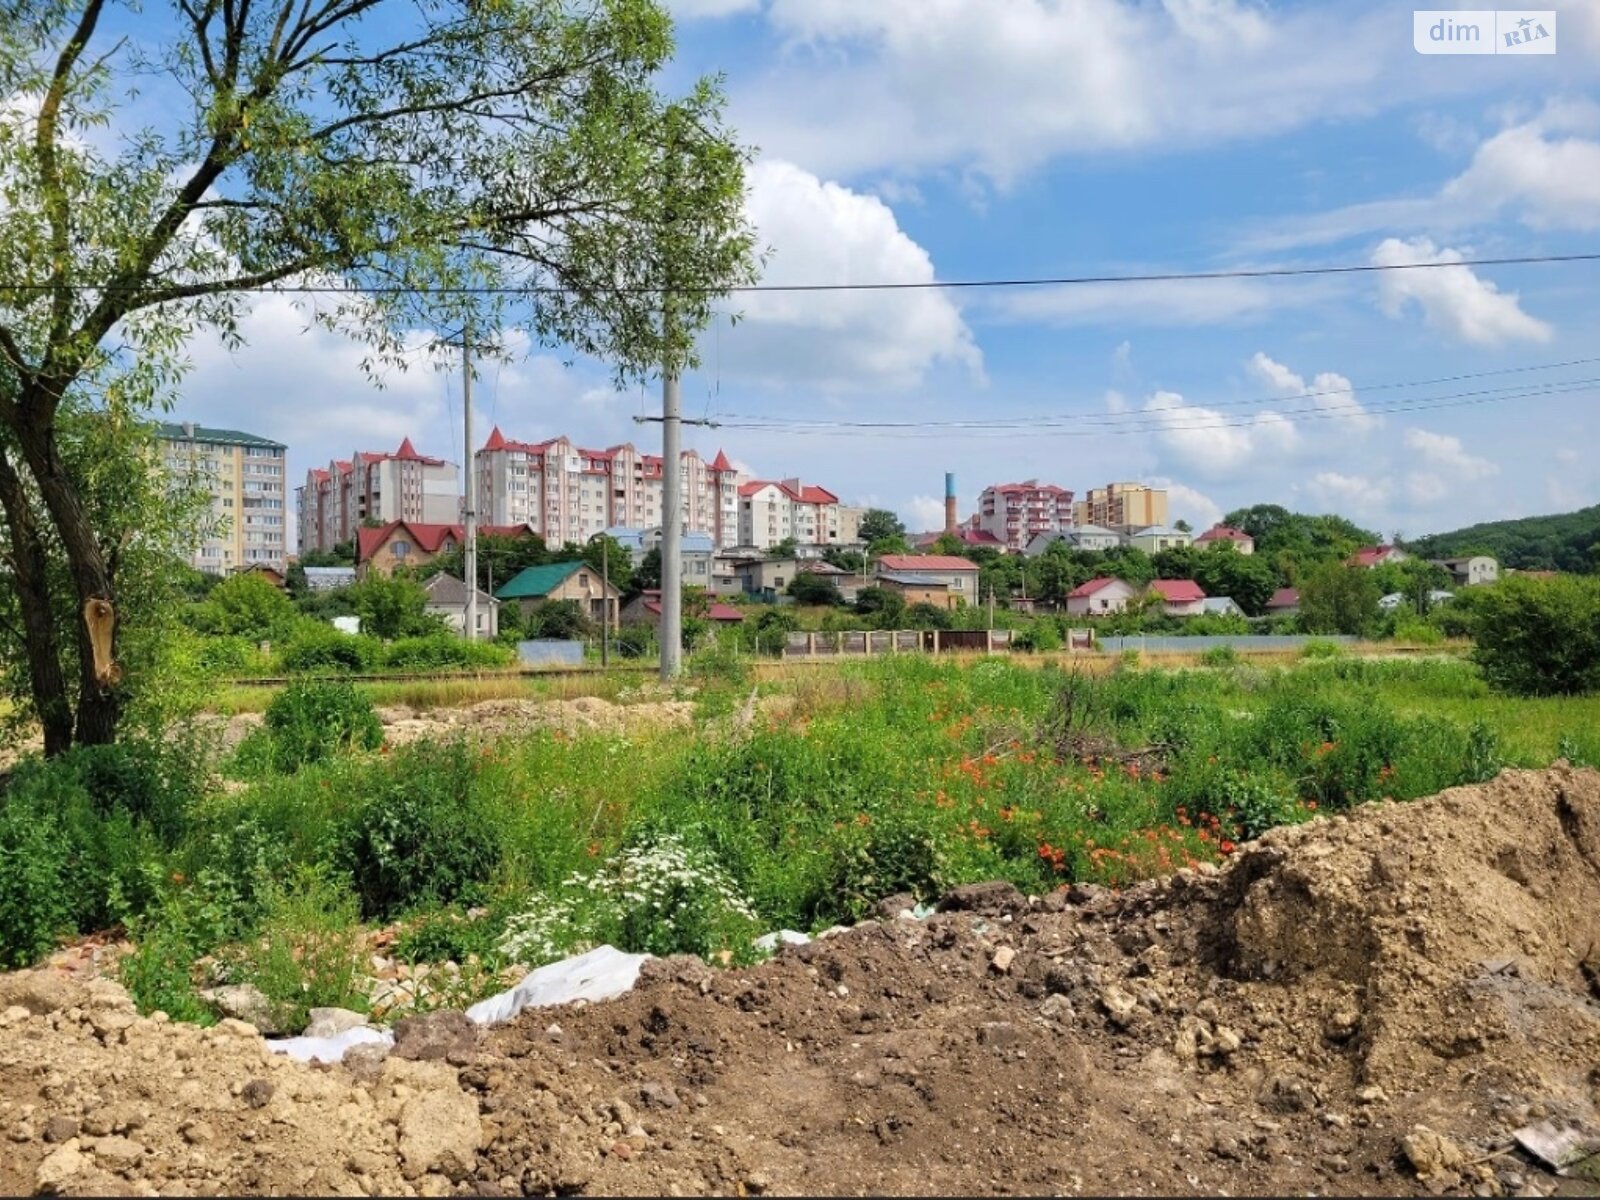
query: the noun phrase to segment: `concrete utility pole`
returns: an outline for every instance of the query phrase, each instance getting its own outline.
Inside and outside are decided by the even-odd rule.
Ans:
[[[660,647],[660,677],[664,682],[676,678],[682,672],[682,518],[683,500],[681,450],[681,400],[677,367],[669,361],[664,364],[663,385],[663,497],[661,559],[662,613]],[[670,326],[673,317],[670,293],[664,306],[664,321]]]
[[[465,619],[465,636],[470,641],[477,641],[477,529],[475,505],[475,473],[473,451],[471,379],[472,370],[470,344],[470,321],[463,329],[463,390],[465,457],[465,568],[467,591]]]

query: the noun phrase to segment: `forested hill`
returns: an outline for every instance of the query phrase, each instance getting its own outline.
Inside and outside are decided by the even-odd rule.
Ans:
[[[1575,572],[1600,571],[1600,504],[1569,513],[1485,523],[1417,539],[1407,543],[1408,551],[1427,558],[1445,558],[1485,552],[1497,558],[1502,567],[1526,570],[1549,569]]]

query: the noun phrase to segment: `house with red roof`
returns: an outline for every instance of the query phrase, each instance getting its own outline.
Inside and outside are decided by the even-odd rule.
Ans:
[[[902,595],[908,604],[927,603],[951,609],[978,602],[979,565],[965,558],[947,555],[884,555],[879,558],[873,568],[874,583]]]
[[[1288,616],[1298,613],[1300,600],[1298,589],[1291,587],[1284,587],[1276,590],[1265,606],[1264,613],[1268,616]]]
[[[1081,585],[1068,594],[1066,605],[1068,614],[1078,616],[1106,616],[1121,612],[1139,595],[1138,590],[1120,578],[1110,577],[1098,577]]]
[[[1371,569],[1385,563],[1406,561],[1410,556],[1398,547],[1390,545],[1382,545],[1371,547],[1366,547],[1358,550],[1346,560],[1348,565],[1365,569]]]
[[[457,466],[441,458],[420,454],[408,436],[395,451],[359,451],[348,460],[334,460],[325,468],[310,468],[304,485],[297,490],[300,552],[329,551],[339,543],[354,541],[358,530],[369,522],[415,521],[425,524],[446,524],[460,521],[464,515]]]
[[[1255,547],[1254,538],[1244,531],[1233,527],[1217,524],[1195,539],[1195,546],[1206,548],[1223,543],[1232,544],[1239,553],[1245,555],[1252,555]]]
[[[1155,580],[1149,585],[1148,592],[1160,598],[1164,615],[1175,617],[1198,616],[1205,612],[1206,593],[1193,580]]]
[[[647,589],[622,608],[621,619],[624,624],[642,622],[659,629],[662,609],[660,589]],[[742,623],[745,615],[741,610],[713,599],[705,616],[715,625],[730,626]]]
[[[401,568],[414,570],[426,565],[442,554],[452,551],[465,544],[465,525],[457,524],[393,521],[381,526],[360,528],[356,534],[357,576],[363,579],[371,570],[386,576]],[[479,536],[523,537],[535,536],[528,526],[480,526]]]

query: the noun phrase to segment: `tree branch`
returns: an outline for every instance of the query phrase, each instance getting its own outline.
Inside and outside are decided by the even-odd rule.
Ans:
[[[51,81],[41,106],[36,129],[35,145],[44,203],[50,225],[50,240],[53,259],[51,281],[53,293],[47,343],[49,356],[66,337],[71,315],[72,290],[66,286],[71,258],[70,216],[66,192],[61,178],[56,145],[58,123],[72,71],[94,33],[105,0],[88,0],[77,27],[58,57]]]

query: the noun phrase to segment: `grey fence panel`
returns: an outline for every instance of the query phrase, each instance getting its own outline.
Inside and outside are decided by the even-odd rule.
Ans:
[[[585,643],[578,640],[552,639],[539,639],[519,642],[516,647],[519,659],[524,665],[537,666],[578,666],[583,664]]]
[[[1290,650],[1300,648],[1311,642],[1354,643],[1358,638],[1345,635],[1313,636],[1301,635],[1161,636],[1131,636],[1097,638],[1096,648],[1105,652],[1119,652],[1129,649],[1152,653],[1197,652],[1224,646],[1244,651]]]

